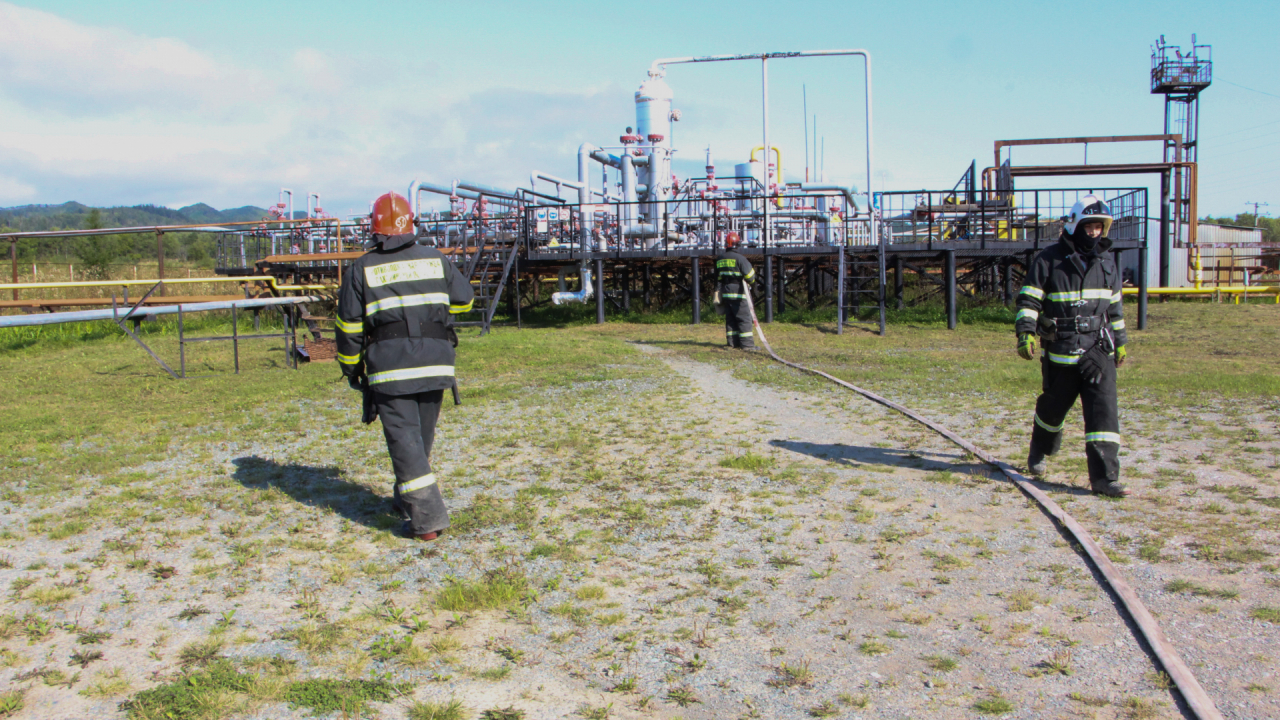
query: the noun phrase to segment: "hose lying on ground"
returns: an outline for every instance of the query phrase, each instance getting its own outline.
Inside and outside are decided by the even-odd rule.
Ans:
[[[745,292],[753,323],[753,327],[766,351],[775,361],[804,372],[820,376],[904,415],[936,432],[993,467],[997,468],[1025,493],[1034,499],[1042,509],[1065,527],[1089,556],[1119,599],[1198,720],[1224,720],[1213,702],[1178,655],[1151,614],[1087,530],[1027,478],[1010,465],[957,435],[945,427],[906,407],[826,373],[782,359],[772,349],[757,318],[750,294]]]

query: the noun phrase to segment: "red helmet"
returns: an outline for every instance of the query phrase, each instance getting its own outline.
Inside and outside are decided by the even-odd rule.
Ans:
[[[377,199],[373,204],[371,232],[375,234],[390,235],[398,235],[412,232],[414,219],[410,205],[407,199],[394,192],[388,192]]]
[[[738,246],[740,239],[739,235],[735,232],[729,232],[726,236],[724,242],[725,249],[732,249]]]

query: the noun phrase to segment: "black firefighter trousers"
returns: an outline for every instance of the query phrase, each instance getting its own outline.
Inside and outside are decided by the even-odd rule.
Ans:
[[[724,299],[726,326],[726,337],[728,346],[733,348],[754,349],[753,324],[747,299]]]
[[[1103,376],[1096,385],[1084,381],[1076,365],[1055,364],[1042,354],[1042,392],[1037,401],[1030,449],[1050,456],[1056,453],[1060,447],[1067,414],[1079,396],[1082,403],[1086,437],[1085,451],[1090,481],[1093,485],[1119,481],[1119,466],[1118,453],[1120,440],[1116,383],[1116,368],[1112,362],[1103,362]]]
[[[374,399],[383,428],[396,479],[393,504],[400,517],[408,522],[410,534],[417,535],[442,531],[450,526],[449,516],[429,460],[443,397],[443,389],[415,394],[394,396],[375,392]]]

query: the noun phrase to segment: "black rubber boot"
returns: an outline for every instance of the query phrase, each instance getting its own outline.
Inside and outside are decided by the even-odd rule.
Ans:
[[[1119,482],[1107,482],[1105,479],[1100,481],[1090,481],[1093,494],[1119,498],[1128,496],[1132,494],[1126,486]]]
[[[1030,450],[1027,462],[1028,471],[1035,477],[1043,477],[1047,472],[1046,454],[1033,448]]]

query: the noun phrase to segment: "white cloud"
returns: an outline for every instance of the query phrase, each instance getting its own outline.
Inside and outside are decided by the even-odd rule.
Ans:
[[[613,85],[572,94],[480,87],[462,95],[435,78],[439,68],[429,57],[388,66],[385,59],[346,55],[326,49],[298,47],[263,68],[246,67],[171,38],[144,37],[121,30],[88,26],[45,12],[0,3],[0,121],[0,203],[80,201],[91,204],[157,203],[173,206],[201,201],[220,207],[270,203],[281,185],[326,195],[325,207],[344,213],[391,186],[402,190],[414,177],[444,183],[457,178],[513,187],[526,181],[533,168],[566,176],[575,172],[574,150],[583,139],[604,142],[633,120],[629,91]]]
[[[217,111],[247,93],[270,91],[270,83],[258,73],[226,65],[180,41],[167,38],[149,38],[114,29],[92,27],[78,24],[53,14],[0,2],[0,74],[6,78],[3,93],[39,113],[59,113],[71,116],[99,116],[112,112],[145,107],[164,112],[198,110]]]

